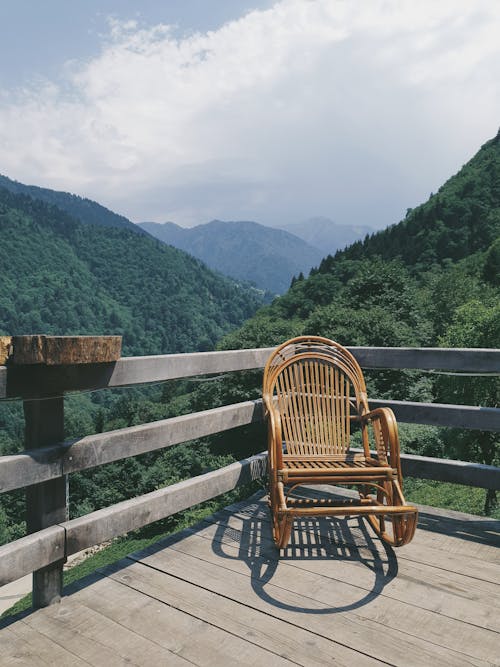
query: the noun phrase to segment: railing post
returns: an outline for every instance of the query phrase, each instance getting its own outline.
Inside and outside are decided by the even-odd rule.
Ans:
[[[3,342],[10,371],[20,371],[20,392],[23,397],[25,421],[25,449],[32,450],[64,442],[64,382],[58,386],[53,371],[63,374],[76,366],[80,368],[94,364],[115,362],[121,355],[121,336],[52,336],[34,335],[30,336],[15,336]],[[62,475],[55,479],[27,487],[26,494],[28,533],[33,533],[68,520],[68,475]],[[33,604],[35,608],[44,607],[60,600],[63,586],[63,567],[65,560],[65,555],[48,566],[33,572]]]
[[[35,449],[64,441],[64,396],[41,396],[34,399],[24,399],[26,449]],[[59,478],[31,486],[26,488],[27,518],[27,531],[32,533],[55,524],[68,520],[68,489],[67,474]],[[44,607],[59,601],[62,594],[64,557],[58,561],[33,573],[33,608]]]

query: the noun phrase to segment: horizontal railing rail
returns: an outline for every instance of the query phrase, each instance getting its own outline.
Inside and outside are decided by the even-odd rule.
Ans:
[[[262,400],[247,401],[122,429],[86,436],[80,439],[20,453],[15,455],[0,457],[0,492],[10,491],[57,478],[64,475],[135,456],[254,423],[264,421]],[[400,422],[496,431],[500,431],[500,409],[469,406],[417,403],[382,400],[370,401],[370,407],[391,407]],[[485,484],[482,488],[491,488]]]
[[[69,391],[92,390],[159,382],[195,376],[263,368],[272,348],[251,349],[135,357],[125,357],[113,363],[49,367],[36,366],[12,367],[7,373],[7,366],[0,367],[0,399],[47,393],[54,394]],[[444,370],[462,372],[500,374],[500,349],[494,349],[356,347],[348,347],[364,369],[397,369]]]
[[[20,397],[24,400],[28,450],[15,455],[0,457],[0,493],[27,487],[29,524],[33,533],[0,548],[0,585],[34,571],[34,604],[41,607],[59,598],[62,582],[62,562],[77,551],[141,527],[233,489],[264,474],[266,458],[263,454],[71,520],[67,516],[66,478],[68,474],[250,424],[263,421],[262,401],[247,401],[64,442],[62,437],[64,416],[62,396],[66,392],[138,385],[196,376],[262,368],[272,349],[260,349],[123,358],[111,363],[57,366],[36,365],[0,367],[0,399]],[[491,374],[500,372],[500,350],[480,349],[402,348],[378,348],[350,347],[363,368],[442,370]],[[391,406],[399,421],[449,427],[500,431],[500,409],[474,406],[432,404],[389,400],[370,400],[370,407]],[[405,475],[464,484],[490,489],[500,489],[500,469],[492,466],[402,454],[402,464]]]

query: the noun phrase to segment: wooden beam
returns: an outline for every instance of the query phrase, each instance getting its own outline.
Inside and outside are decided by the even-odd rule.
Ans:
[[[267,469],[267,454],[263,453],[213,471],[111,506],[61,524],[66,532],[66,554],[70,555],[86,548],[113,538],[167,517],[231,490],[238,486],[260,478],[264,475]]]
[[[0,547],[0,587],[10,582],[18,579],[36,570],[40,570],[65,557],[65,533],[64,528],[57,526],[52,526]]]
[[[478,373],[500,373],[500,349],[464,348],[410,348],[388,347],[348,347],[363,368],[417,369],[426,370],[436,369]]]
[[[500,431],[500,408],[494,408],[446,404],[412,402],[385,400],[369,400],[370,408],[385,407],[390,407],[394,412],[398,421],[404,422],[475,430]]]
[[[449,482],[487,489],[500,490],[500,468],[493,466],[454,460],[442,459],[406,454],[402,454],[401,459],[403,475],[445,482]]]
[[[56,478],[63,474],[81,470],[166,447],[263,420],[261,400],[249,401],[173,418],[85,437],[72,442],[0,458],[0,491],[7,491]],[[421,423],[434,425],[487,430],[500,430],[500,408],[480,408],[465,406],[379,401],[369,401],[372,407],[392,407],[400,422]]]
[[[60,393],[73,390],[85,390],[134,385],[202,375],[262,368],[273,348],[252,349],[134,357],[124,357],[115,362],[90,364],[71,364],[62,367],[52,366],[10,366],[7,388],[0,397],[30,396],[36,393]],[[483,373],[500,373],[500,350],[490,349],[402,348],[383,348],[349,347],[363,368],[410,368],[454,370]]]
[[[456,460],[435,458],[402,453],[401,460],[403,475],[431,480],[461,484],[478,488],[500,490],[500,467]],[[351,448],[351,452],[363,454],[363,450],[359,448]],[[377,453],[372,451],[372,456],[377,459]]]
[[[68,517],[68,495],[67,476],[58,476],[54,479],[26,487],[26,510],[27,532],[34,533],[60,522],[65,521]],[[28,448],[35,449],[44,449],[54,442],[62,441],[64,437],[64,400],[62,396],[44,397],[39,400],[24,401],[25,424],[25,441]],[[33,572],[33,606],[37,608],[44,607],[60,600],[63,585],[62,578],[64,559],[63,551],[59,561]]]
[[[44,364],[51,366],[96,363],[106,363],[113,362],[119,359],[121,354],[121,336],[62,336],[28,335],[30,336],[12,336],[12,353],[9,358],[10,363],[20,365]]]
[[[68,473],[93,467],[114,461],[178,444],[191,440],[221,432],[262,420],[262,401],[247,401],[239,403],[141,425],[85,437],[76,441],[66,448],[63,461],[63,472]]]
[[[4,365],[7,361],[12,351],[12,336],[0,336],[0,365]]]
[[[0,366],[0,400],[6,398],[7,396],[7,368],[4,366]]]
[[[26,487],[63,476],[63,458],[66,447],[56,446],[30,450],[19,454],[0,457],[0,493]]]

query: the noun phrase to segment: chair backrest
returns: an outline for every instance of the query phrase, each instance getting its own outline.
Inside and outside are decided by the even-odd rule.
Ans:
[[[320,456],[345,455],[349,448],[351,414],[360,415],[368,410],[365,384],[361,368],[351,353],[336,342],[318,336],[302,336],[288,341],[276,348],[269,358],[264,371],[263,396],[267,410],[278,413],[281,421],[282,437],[286,447],[286,453],[293,456]]]

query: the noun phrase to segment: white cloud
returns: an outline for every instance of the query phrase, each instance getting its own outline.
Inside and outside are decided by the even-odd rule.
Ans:
[[[88,195],[135,219],[172,219],[182,223],[203,222],[213,217],[257,219],[270,224],[324,213],[341,221],[389,224],[434,189],[497,130],[500,95],[499,47],[500,7],[496,0],[406,1],[284,0],[267,10],[252,12],[213,31],[177,39],[168,25],[141,27],[136,21],[112,22],[100,53],[88,62],[72,63],[62,83],[45,82],[28,90],[5,93],[0,100],[0,172],[20,180]]]

